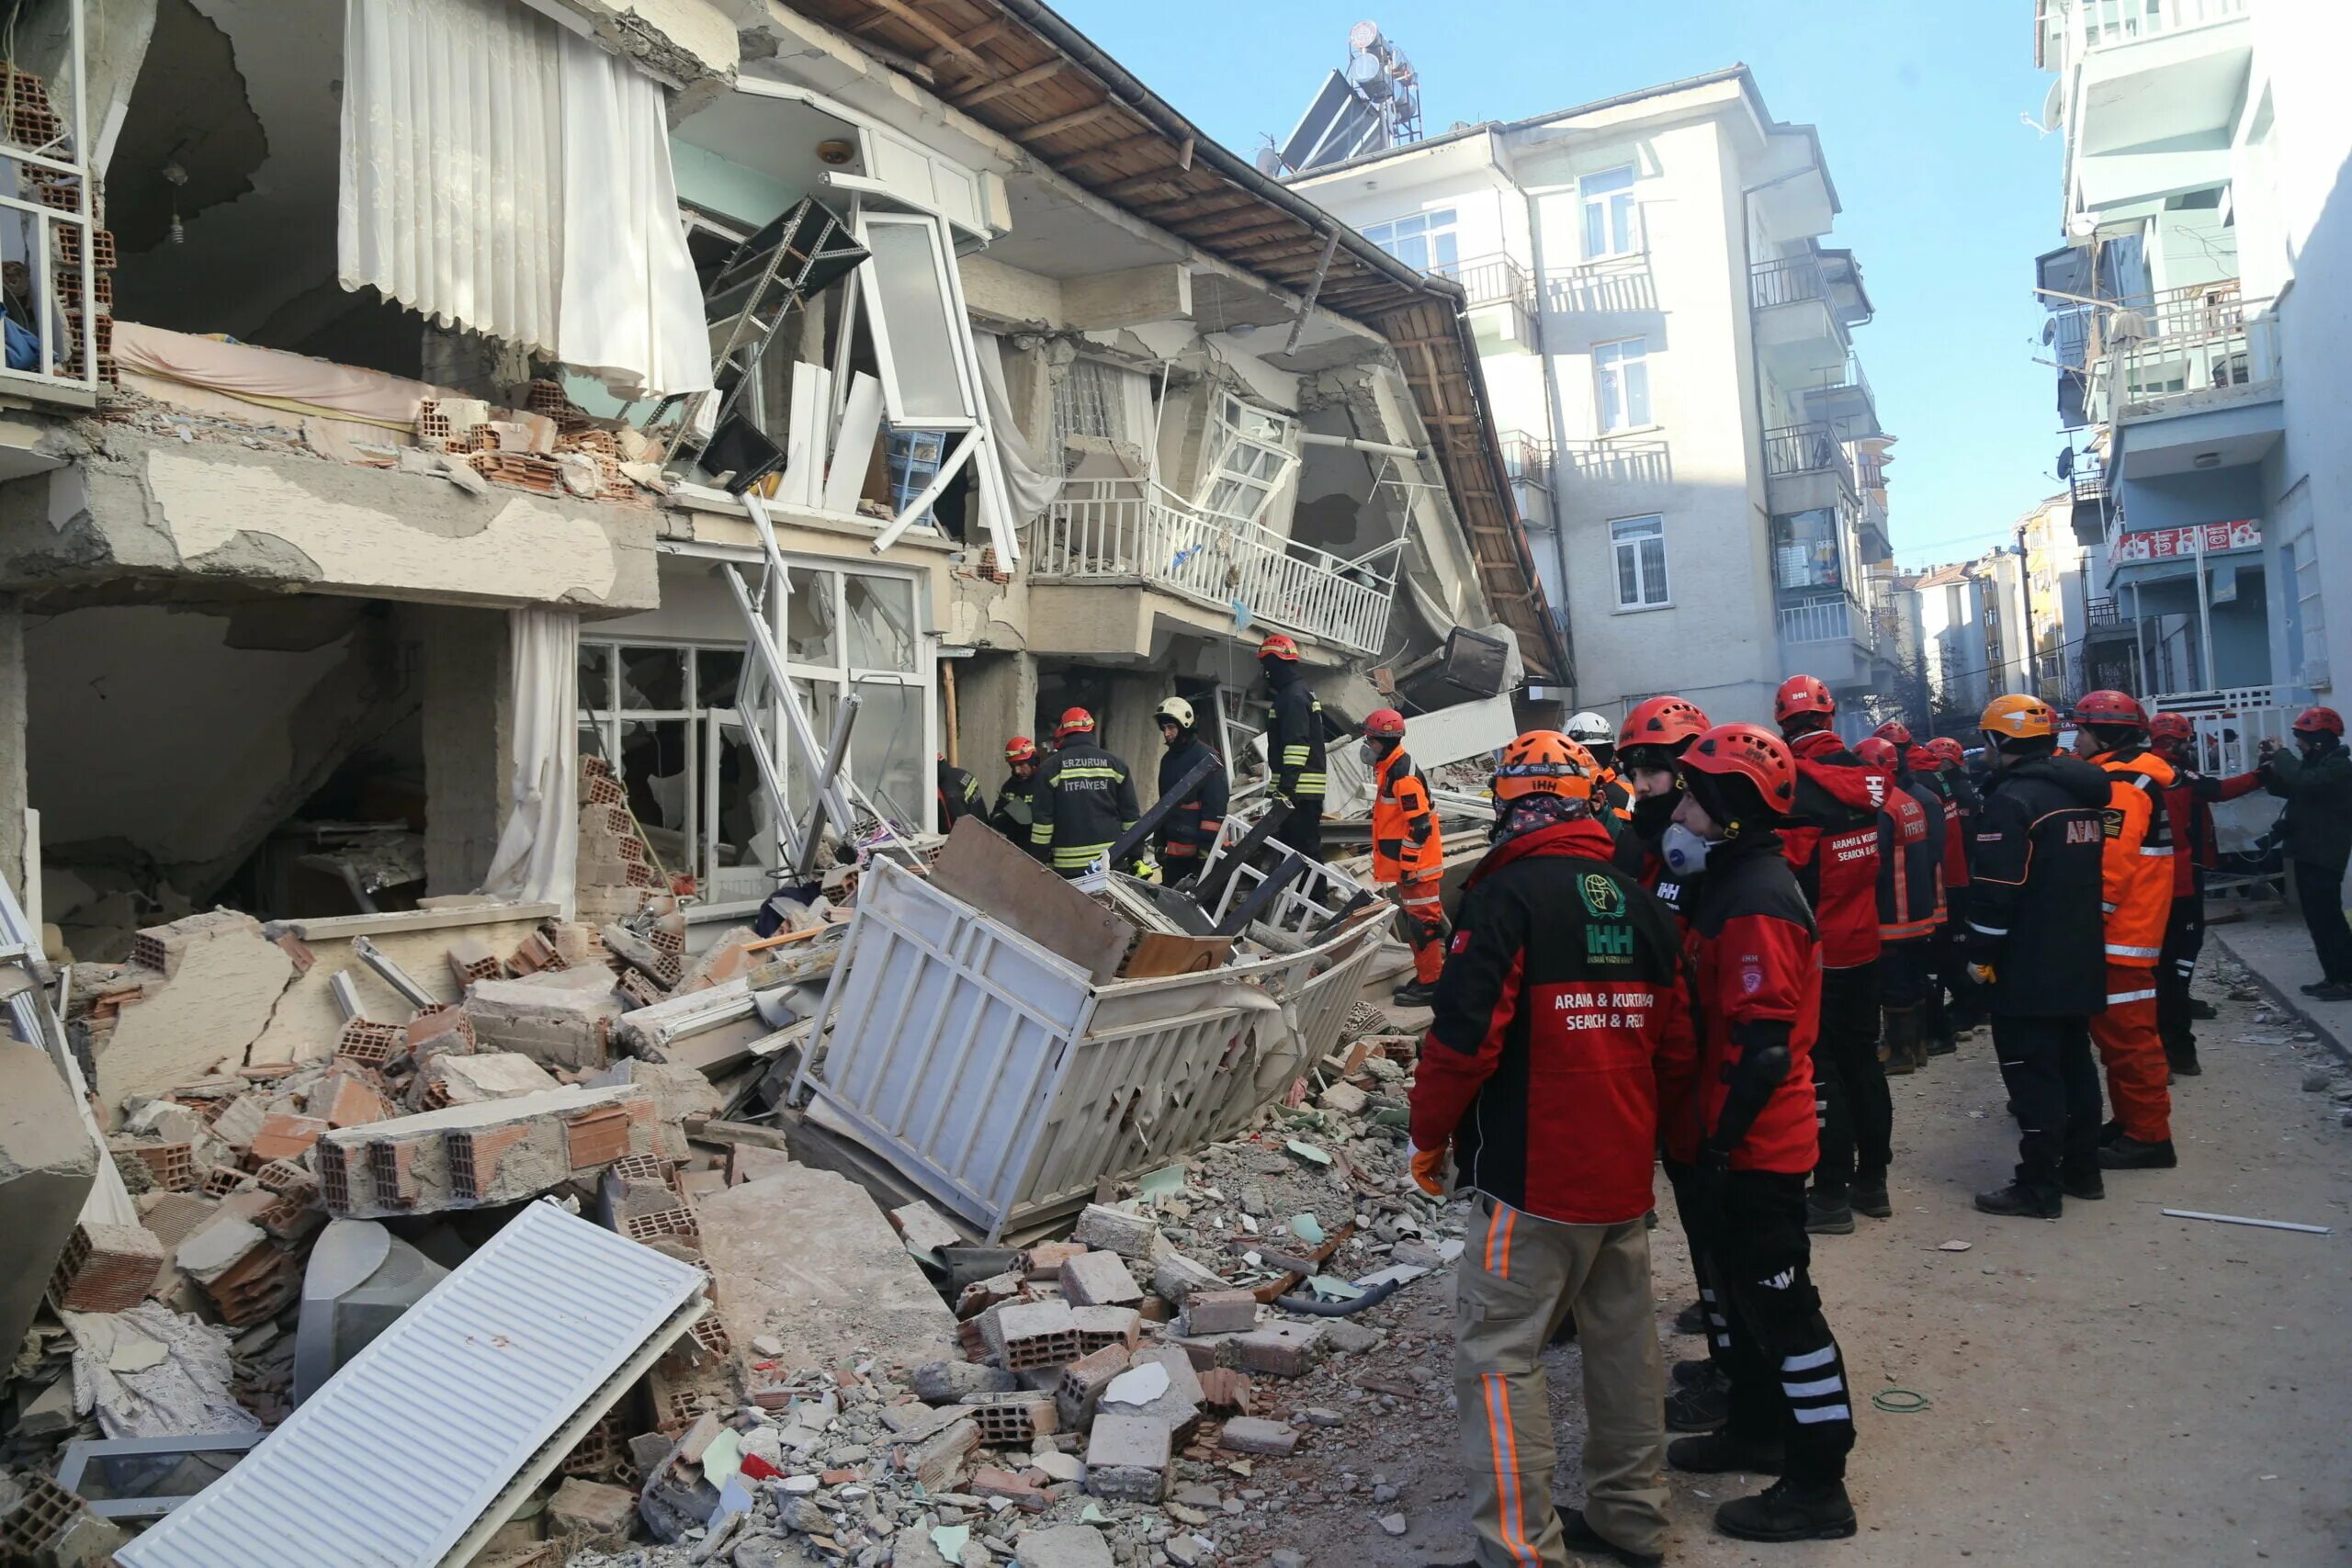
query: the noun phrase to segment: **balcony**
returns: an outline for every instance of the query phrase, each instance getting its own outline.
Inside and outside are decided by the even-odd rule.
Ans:
[[[1826,374],[1817,384],[1805,388],[1802,394],[1805,413],[1814,420],[1837,427],[1842,438],[1850,442],[1883,434],[1875,405],[1874,394],[1858,357],[1849,354],[1838,370]]]
[[[1871,614],[1848,597],[1839,595],[1782,605],[1779,612],[1779,638],[1790,665],[1798,666],[1836,689],[1875,685],[1876,628]]]
[[[1842,253],[1812,253],[1753,264],[1750,270],[1750,299],[1758,350],[1776,378],[1785,385],[1803,385],[1842,371],[1851,351],[1849,328],[1870,320],[1870,305],[1850,258]]]
[[[2282,375],[2277,319],[2270,299],[2245,300],[2234,279],[2159,292],[2142,309],[2110,309],[2098,323],[2086,403],[2091,418],[2120,426],[2121,477],[2129,480],[2201,468],[2241,467],[2260,461],[2283,434]]]
[[[1060,494],[1031,528],[1027,564],[1032,580],[1040,583],[1140,582],[1226,615],[1243,609],[1252,620],[1367,655],[1378,652],[1386,631],[1395,585],[1394,557],[1401,539],[1350,561],[1264,530],[1203,514],[1182,497],[1150,480],[1112,479],[1065,480]]]
[[[1553,450],[1550,444],[1520,430],[1499,432],[1498,438],[1517,513],[1524,527],[1547,532],[1555,525],[1555,514],[1553,473]]]
[[[1766,431],[1764,438],[1769,508],[1774,515],[1822,509],[1837,509],[1852,505],[1857,496],[1856,476],[1841,433],[1825,422],[1811,422]]]
[[[2068,482],[2072,500],[2071,524],[2077,544],[2094,547],[2106,541],[2116,509],[2109,469],[2095,452],[2079,453]]]
[[[2132,217],[2169,195],[2222,184],[2231,177],[2229,144],[2250,73],[2254,33],[2248,0],[2042,0],[2041,64],[2059,73],[2044,118],[2066,127],[2064,186],[2070,213]]]
[[[1531,273],[1510,256],[1496,254],[1430,266],[1429,273],[1461,283],[1467,296],[1468,313],[1483,352],[1532,352],[1538,345],[1535,283]]]

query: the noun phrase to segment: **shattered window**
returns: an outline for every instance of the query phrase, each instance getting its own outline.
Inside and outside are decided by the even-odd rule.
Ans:
[[[1295,422],[1252,407],[1229,395],[1218,395],[1212,424],[1207,487],[1200,503],[1205,513],[1246,526],[1260,524],[1290,467],[1297,439]]]

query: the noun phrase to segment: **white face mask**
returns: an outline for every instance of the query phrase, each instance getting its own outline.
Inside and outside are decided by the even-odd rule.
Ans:
[[[1699,874],[1703,868],[1712,843],[1679,822],[1670,824],[1661,837],[1660,854],[1669,871],[1678,877],[1688,877]]]
[[[1363,761],[1367,765],[1376,768],[1383,759],[1384,753],[1378,744],[1372,740],[1366,739],[1359,742],[1358,752]]]

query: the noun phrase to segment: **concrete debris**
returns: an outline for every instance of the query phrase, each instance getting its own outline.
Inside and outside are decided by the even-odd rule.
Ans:
[[[552,1090],[562,1086],[535,1060],[520,1053],[492,1050],[470,1054],[441,1054],[418,1069],[408,1097],[411,1109],[420,1111],[514,1098]]]
[[[119,1108],[133,1096],[156,1096],[225,1065],[232,1069],[244,1064],[246,1047],[262,1033],[280,996],[297,976],[295,964],[251,916],[218,909],[138,932],[129,970],[137,976],[138,1005],[119,1008],[89,1026],[89,1045],[96,1066],[95,1089],[109,1115],[119,1121]]]
[[[97,1155],[77,1115],[72,1097],[47,1053],[40,1046],[0,1040],[0,1213],[6,1215],[5,1241],[0,1241],[0,1345],[12,1348],[23,1342],[57,1261],[74,1233],[79,1213],[94,1185]]]
[[[612,1162],[630,1155],[654,1155],[659,1140],[655,1103],[643,1090],[631,1087],[597,1089],[570,1088],[413,1115],[328,1134],[318,1142],[318,1168],[323,1206],[337,1218],[373,1218],[520,1201],[572,1180],[594,1180]]]
[[[471,987],[462,1007],[477,1043],[486,1049],[520,1053],[548,1068],[580,1072],[602,1068],[610,1057],[612,1031],[624,1014],[610,969],[600,966],[540,971],[515,979],[478,982]]]
[[[154,1303],[144,1303],[113,1314],[64,1312],[61,1316],[74,1341],[73,1379],[76,1411],[94,1415],[107,1438],[143,1438],[258,1431],[262,1425],[230,1392],[232,1371],[228,1333]]]

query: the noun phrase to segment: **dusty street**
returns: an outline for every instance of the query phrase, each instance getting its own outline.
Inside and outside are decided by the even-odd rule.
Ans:
[[[1714,1537],[1706,1520],[1734,1478],[1675,1477],[1673,1562],[1701,1564],[1808,1562],[1867,1564],[2339,1563],[2352,1562],[2352,1458],[2342,1403],[2352,1227],[2352,1141],[2332,1093],[2303,1091],[2305,1071],[2330,1061],[2320,1045],[2292,1043],[2290,1021],[2256,1022],[2256,1003],[2221,1001],[2222,1018],[2200,1026],[2206,1073],[2176,1088],[2177,1171],[2111,1174],[2104,1203],[2073,1203],[2059,1224],[1993,1220],[1973,1211],[1971,1195],[2005,1179],[2014,1153],[1987,1034],[1976,1034],[1925,1074],[1896,1079],[1896,1217],[1815,1243],[1815,1267],[1858,1392],[1905,1387],[1931,1401],[1919,1415],[1890,1415],[1863,1404],[1850,1483],[1864,1529],[1854,1541],[1798,1548],[1754,1547]],[[1259,1539],[1305,1549],[1316,1562],[1359,1562],[1385,1568],[1460,1559],[1468,1546],[1453,1418],[1441,1401],[1448,1344],[1445,1285],[1428,1281],[1370,1315],[1397,1335],[1345,1375],[1388,1379],[1401,1367],[1439,1372],[1438,1398],[1358,1416],[1320,1443],[1319,1463],[1283,1467],[1291,1520]],[[1702,1354],[1700,1340],[1672,1334],[1668,1320],[1692,1294],[1687,1252],[1670,1222],[1655,1233],[1661,1321],[1669,1359]],[[1577,1495],[1575,1441],[1581,1419],[1576,1350],[1553,1356],[1563,1495]],[[2327,1237],[2163,1217],[2165,1206],[2331,1224]],[[1391,1539],[1375,1520],[1403,1510],[1408,1532]],[[2199,990],[2217,998],[2211,957]]]

